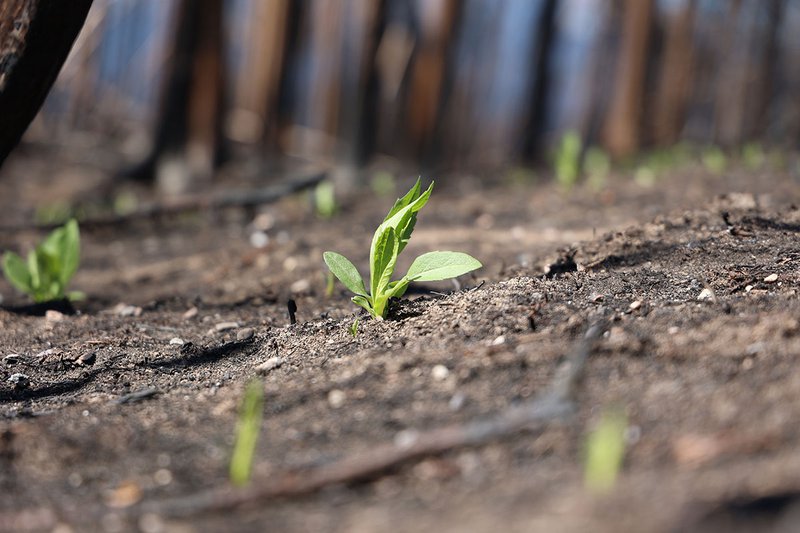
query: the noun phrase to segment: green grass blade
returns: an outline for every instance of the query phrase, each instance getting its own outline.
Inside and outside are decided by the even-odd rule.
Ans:
[[[230,465],[230,481],[237,486],[245,486],[249,481],[251,476],[254,453],[260,431],[263,409],[263,385],[257,380],[250,383],[247,387],[240,411],[239,416],[236,439]]]
[[[598,425],[587,438],[584,476],[586,488],[594,492],[606,492],[614,486],[623,462],[625,450],[625,430],[627,426],[627,418],[623,411],[613,410],[604,413]]]
[[[363,280],[356,267],[345,257],[335,252],[328,251],[323,254],[323,259],[330,270],[339,281],[352,292],[358,295],[367,296],[367,291]]]
[[[415,259],[405,277],[412,281],[436,281],[450,279],[467,273],[482,267],[482,264],[476,259],[466,253],[446,251],[436,251],[423,254]]]

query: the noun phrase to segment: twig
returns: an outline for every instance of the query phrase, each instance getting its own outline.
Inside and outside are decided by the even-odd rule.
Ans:
[[[173,198],[141,205],[138,209],[130,213],[97,216],[79,220],[81,227],[113,225],[118,225],[137,220],[192,211],[209,210],[218,210],[234,207],[250,207],[275,202],[293,193],[313,187],[327,177],[326,171],[320,171],[254,190],[227,190],[217,194],[205,194],[183,195]],[[0,232],[14,232],[31,229],[48,230],[58,227],[60,223],[49,223],[47,224],[12,224],[0,226]]]
[[[549,422],[563,418],[574,412],[574,397],[593,343],[603,331],[602,322],[595,322],[588,329],[571,356],[559,366],[550,387],[544,394],[529,402],[508,408],[494,416],[464,424],[456,424],[433,430],[410,434],[401,442],[384,444],[361,453],[354,454],[331,464],[307,470],[287,473],[243,489],[218,488],[186,497],[160,502],[145,503],[140,511],[175,516],[181,516],[229,510],[275,499],[306,495],[332,485],[355,482],[373,478],[404,463],[423,457],[440,454],[457,448],[477,446],[523,431],[541,430]]]

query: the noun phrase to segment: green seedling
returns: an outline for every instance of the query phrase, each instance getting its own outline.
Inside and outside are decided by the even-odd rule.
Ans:
[[[390,299],[402,297],[411,282],[439,281],[454,278],[480,268],[481,263],[469,255],[461,252],[441,251],[428,252],[415,259],[405,276],[398,280],[391,281],[398,257],[408,243],[416,223],[417,214],[428,201],[433,189],[433,182],[426,191],[421,192],[419,179],[408,193],[397,201],[374,233],[369,255],[370,267],[370,281],[369,290],[355,266],[345,257],[329,250],[322,255],[331,272],[355,295],[351,301],[367,310],[372,317],[379,320],[386,317]]]
[[[568,189],[572,188],[580,177],[581,163],[582,140],[576,131],[569,131],[563,135],[556,149],[554,160],[554,168],[557,180],[559,184]]]
[[[728,162],[725,154],[718,146],[711,146],[704,150],[701,156],[702,163],[706,169],[714,174],[721,174],[726,170]]]
[[[600,148],[596,147],[590,147],[586,152],[583,166],[584,170],[588,177],[588,182],[591,188],[595,190],[601,189],[605,186],[607,178],[611,170],[611,160],[608,154]]]
[[[598,493],[606,492],[613,488],[621,468],[625,450],[625,431],[627,427],[627,419],[624,413],[618,410],[612,410],[604,413],[596,428],[591,432],[587,439],[584,477],[585,485],[590,491]]]
[[[245,486],[249,481],[251,476],[254,453],[260,431],[263,408],[263,387],[259,381],[255,380],[248,385],[240,410],[236,433],[236,439],[230,464],[230,481],[237,486]]]
[[[375,173],[370,180],[370,187],[375,194],[380,197],[388,197],[394,195],[396,190],[396,181],[392,173],[384,170]]]
[[[322,181],[316,186],[314,193],[314,202],[317,215],[321,218],[327,219],[333,217],[338,209],[336,201],[334,184],[329,181]]]
[[[351,325],[349,326],[348,330],[351,335],[355,338],[357,337],[358,333],[359,319],[356,317]]]
[[[27,262],[14,252],[6,252],[3,257],[3,272],[10,284],[29,295],[38,303],[64,299],[77,300],[84,298],[81,292],[65,292],[66,287],[78,268],[80,252],[80,236],[77,222],[73,219],[53,231],[33,250],[28,253]]]
[[[332,272],[329,271],[327,274],[326,279],[325,297],[330,298],[333,296],[335,287],[335,278]]]

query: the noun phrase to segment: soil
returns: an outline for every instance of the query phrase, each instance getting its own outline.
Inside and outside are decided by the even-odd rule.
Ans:
[[[329,296],[321,253],[329,248],[346,254],[364,271],[371,232],[393,200],[364,193],[349,200],[331,220],[318,219],[303,193],[259,209],[187,214],[82,228],[82,265],[71,287],[87,293],[76,314],[19,312],[27,300],[0,281],[0,531],[494,531],[791,531],[800,515],[800,372],[794,369],[800,349],[799,251],[800,211],[794,205],[800,186],[788,173],[733,170],[720,177],[686,167],[645,188],[619,176],[599,191],[581,187],[567,194],[549,183],[487,187],[470,176],[449,177],[434,194],[401,261],[400,271],[418,254],[433,249],[465,250],[483,261],[485,268],[454,283],[417,286],[382,322],[360,315],[356,337],[348,331],[358,313],[339,284]],[[202,495],[238,494],[227,487],[229,462],[243,390],[254,379],[264,386],[265,404],[251,487],[306,478],[344,460],[352,464],[376,449],[402,449],[403,441],[443,427],[468,427],[474,420],[494,420],[542,395],[592,324],[602,324],[603,335],[593,344],[569,414],[477,444],[452,446],[301,493],[259,498],[229,510],[199,504]],[[0,207],[5,225],[29,221],[31,209],[65,197],[85,200],[97,192],[98,170],[83,181],[62,176],[83,173],[81,164],[23,153],[8,164],[0,180]],[[625,460],[614,488],[603,495],[584,488],[583,444],[603,414],[623,409],[627,418]],[[43,235],[39,230],[0,231],[0,248],[25,251]],[[297,324],[290,324],[286,307],[290,298],[297,303]]]

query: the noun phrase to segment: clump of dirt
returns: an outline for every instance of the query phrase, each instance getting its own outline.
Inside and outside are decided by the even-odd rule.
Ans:
[[[531,530],[662,531],[695,528],[731,530],[731,516],[744,514],[762,529],[779,528],[796,513],[800,474],[800,437],[793,422],[800,417],[800,376],[795,369],[800,346],[799,259],[800,210],[765,195],[713,195],[732,184],[710,180],[703,190],[713,202],[674,199],[674,183],[656,191],[620,185],[599,194],[584,190],[569,198],[554,189],[494,189],[432,199],[430,214],[422,213],[408,256],[435,248],[463,250],[480,258],[487,268],[455,287],[448,284],[425,286],[393,306],[389,321],[374,321],[361,314],[355,337],[349,329],[358,313],[340,287],[327,298],[321,252],[333,248],[365,264],[369,236],[383,206],[355,208],[347,219],[316,220],[301,197],[264,209],[259,222],[238,210],[212,218],[198,216],[87,230],[84,234],[84,263],[74,285],[90,296],[73,317],[54,312],[38,318],[0,309],[0,491],[0,530],[29,531],[55,528],[158,531],[279,530],[358,531],[393,529],[407,531]],[[584,437],[606,409],[622,407],[628,418],[626,459],[618,483],[608,495],[590,494],[582,486]],[[227,472],[241,394],[253,378],[264,384],[265,408],[252,487],[240,493],[227,488]],[[537,405],[581,347],[588,347],[581,380],[571,385],[567,409],[522,427],[503,425],[511,414]],[[400,453],[428,437],[475,429],[476,421],[492,424],[493,439],[451,439],[436,450],[379,466],[367,464],[378,452]],[[37,237],[35,231],[2,236],[6,246],[20,250]],[[290,324],[286,303],[296,300],[298,324]],[[259,487],[283,487],[276,497],[258,496]],[[593,325],[603,326],[591,344],[582,340]],[[220,499],[244,496],[245,505],[228,505]],[[10,306],[23,303],[3,287]],[[321,480],[318,485],[302,491],[304,480]],[[674,210],[673,199],[693,205]]]

